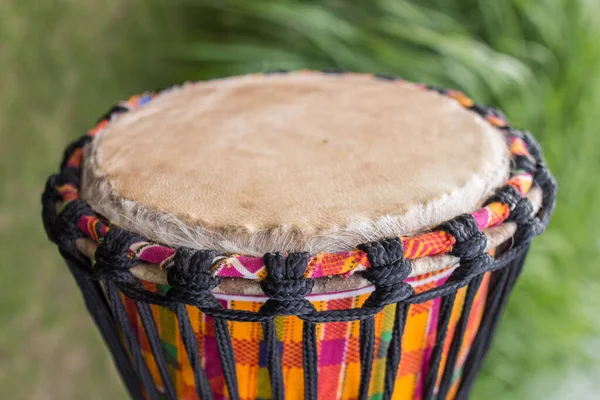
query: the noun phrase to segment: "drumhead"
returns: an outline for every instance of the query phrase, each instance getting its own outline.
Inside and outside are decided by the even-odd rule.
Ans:
[[[476,210],[505,181],[510,173],[507,141],[499,130],[449,96],[403,81],[377,79],[371,75],[300,72],[283,74],[253,75],[186,84],[163,92],[147,104],[112,119],[85,149],[81,198],[113,224],[170,247],[182,246],[259,256],[268,251],[308,251],[312,253],[345,251],[365,242],[423,232],[458,215]]]

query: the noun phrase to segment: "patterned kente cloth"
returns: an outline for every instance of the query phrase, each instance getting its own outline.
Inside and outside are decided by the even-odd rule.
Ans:
[[[358,398],[360,372],[359,341],[359,321],[346,322],[330,322],[317,325],[318,371],[319,381],[318,398],[330,400],[340,399],[349,400]],[[396,380],[396,389],[393,399],[420,399],[436,335],[436,324],[441,298],[410,306],[402,342],[402,357]],[[259,322],[228,322],[235,356],[240,398],[244,400],[270,399],[271,395],[263,330]],[[167,355],[168,368],[180,400],[198,399],[193,374],[179,332],[175,315],[166,308],[153,305],[152,310],[159,332],[163,349]],[[285,386],[285,398],[289,400],[301,400],[303,396],[302,335],[302,321],[296,317],[277,317],[276,322]],[[210,382],[215,400],[229,399],[217,351],[213,319],[204,315],[195,308],[188,306],[189,315],[199,346],[202,365]],[[375,358],[372,369],[372,379],[369,392],[371,400],[382,398],[386,357],[394,321],[395,305],[389,305],[375,317]],[[463,343],[456,366],[449,398],[453,397],[460,379],[462,366],[479,326],[485,302],[489,280],[486,275],[474,301]],[[368,289],[309,297],[318,311],[359,307],[370,294]],[[139,338],[143,353],[157,386],[162,387],[161,379],[133,300],[123,297],[130,318]],[[418,293],[442,285],[454,268],[448,268],[408,279]],[[257,312],[265,300],[248,296],[221,296],[220,301],[224,308]],[[445,360],[463,304],[466,288],[458,291],[446,339],[440,371],[444,369]],[[145,283],[146,289],[165,294],[168,286]]]

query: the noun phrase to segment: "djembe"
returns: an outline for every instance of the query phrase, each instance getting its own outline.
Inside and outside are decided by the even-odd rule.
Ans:
[[[293,73],[276,72],[193,83],[135,97],[112,108],[90,132],[67,148],[59,174],[50,177],[43,198],[43,219],[48,235],[58,246],[133,398],[163,399],[438,399],[467,397],[524,260],[531,239],[542,232],[553,210],[556,185],[531,134],[511,128],[495,108],[478,106],[460,92],[419,85],[386,76],[301,71]]]

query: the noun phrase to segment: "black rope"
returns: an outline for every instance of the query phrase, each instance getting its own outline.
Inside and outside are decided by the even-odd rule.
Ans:
[[[456,241],[449,254],[460,258],[461,261],[474,259],[485,254],[487,243],[487,238],[484,233],[479,230],[475,218],[470,214],[463,214],[438,226],[435,230],[441,230],[449,233],[454,237]]]
[[[461,349],[471,313],[473,302],[482,282],[483,275],[477,275],[470,283],[467,290],[460,319],[455,329],[445,366],[437,394],[437,399],[442,400],[446,399],[452,380],[455,370],[457,360]]]
[[[138,261],[128,256],[128,249],[134,243],[143,239],[139,236],[116,227],[112,227],[107,233],[104,239],[98,246],[95,253],[96,264],[93,270],[94,277],[104,282],[123,283],[127,283],[134,285],[137,281],[130,272],[130,268],[138,263]]]
[[[135,264],[135,260],[129,258],[126,251],[133,242],[138,241],[139,237],[121,229],[115,228],[109,231],[96,250],[96,262],[93,272],[94,276],[103,278],[104,287],[114,319],[121,331],[133,360],[134,367],[144,386],[149,398],[153,400],[158,400],[160,396],[151,376],[147,365],[141,353],[139,343],[120,297],[117,282],[136,282],[128,269]],[[74,206],[67,212],[79,214],[87,209],[80,204],[74,201]]]
[[[48,234],[57,245],[60,252],[63,257],[67,256],[71,259],[77,260],[82,270],[90,271],[91,265],[89,258],[84,255],[77,249],[76,240],[85,236],[72,221],[80,216],[89,212],[89,209],[85,206],[83,202],[74,201],[63,207],[63,213],[55,218],[52,229]]]
[[[414,294],[414,289],[404,281],[412,271],[410,262],[404,259],[404,249],[400,239],[396,238],[364,244],[358,247],[367,254],[371,267],[363,274],[365,278],[375,285],[375,290],[364,303],[363,307],[380,307],[396,303],[400,311],[404,310],[404,301]],[[368,396],[374,348],[374,316],[360,321],[360,349],[361,371],[359,398],[365,400]],[[391,346],[399,347],[404,323],[399,321],[400,313],[396,319],[393,331],[395,336],[390,344],[391,359],[386,362],[385,388],[384,392],[387,397],[392,394],[394,385],[391,381],[393,376],[395,378],[400,360],[400,351]]]
[[[303,354],[304,388],[304,400],[317,400],[318,394],[318,360],[316,336],[316,324],[311,322],[303,321],[303,336],[302,340],[303,346]]]
[[[63,235],[71,234],[68,229],[66,230],[60,230],[56,228],[56,218],[57,220],[56,206],[61,199],[61,197],[57,190],[59,176],[53,173],[47,180],[42,196],[42,219],[47,238],[54,243],[58,243],[58,238]]]
[[[125,107],[120,105],[116,105],[112,107],[104,114],[98,119],[98,123],[106,119],[109,119],[116,115],[128,112],[128,108]]]
[[[148,395],[151,400],[160,400],[160,396],[151,376],[147,365],[141,353],[140,347],[123,304],[118,293],[118,289],[113,281],[106,281],[104,286],[107,294],[112,312],[116,322],[120,328],[128,347],[130,353],[133,359],[135,368],[139,376]]]
[[[179,248],[174,259],[174,265],[168,272],[167,278],[171,287],[167,293],[167,297],[175,303],[181,302],[195,306],[201,311],[205,309],[221,309],[222,307],[211,291],[219,284],[220,280],[211,275],[209,271],[217,253],[213,251],[198,251],[187,248]],[[226,320],[216,317],[214,320],[218,354],[230,398],[234,400],[239,399],[239,394],[235,364],[235,358],[228,326]]]
[[[485,345],[486,336],[490,334],[490,329],[493,319],[500,317],[498,311],[501,298],[510,270],[506,268],[495,273],[491,282],[482,319],[477,333],[469,352],[468,356],[464,365],[460,384],[455,398],[467,398],[463,396],[469,392],[472,385],[475,374],[479,369],[483,360],[483,348]]]
[[[230,399],[235,400],[239,400],[239,393],[236,372],[236,362],[227,321],[220,318],[214,318],[215,330],[218,352]]]
[[[486,253],[487,238],[478,228],[477,223],[472,215],[464,214],[439,226],[439,229],[448,232],[457,240],[449,254],[460,257],[459,265],[452,274],[447,283],[451,285],[454,283],[467,284],[472,280],[489,270],[494,261],[492,257]],[[429,363],[429,370],[425,379],[423,399],[430,400],[434,397],[439,375],[439,370],[449,325],[450,318],[453,310],[458,288],[442,297],[436,333],[436,339]],[[467,321],[468,315],[464,315]]]
[[[509,265],[506,281],[501,293],[500,299],[495,316],[492,320],[491,326],[488,329],[488,333],[483,350],[483,356],[489,349],[494,333],[509,299],[509,296],[513,289],[517,279],[520,274],[523,267],[525,254],[523,254],[520,259],[514,261],[510,267]]]
[[[303,320],[315,323],[360,321],[375,315],[381,311],[384,307],[369,307],[364,306],[360,308],[340,310],[325,310],[301,316]],[[271,319],[272,315],[266,315],[259,312],[240,310],[201,308],[202,312],[214,318],[220,318],[235,322],[265,322]],[[117,282],[118,286],[122,292],[132,299],[170,308],[175,307],[178,303],[163,295],[134,287],[131,283],[123,282]],[[403,302],[409,304],[420,304],[446,295],[466,286],[470,280],[466,279],[447,281],[444,285],[430,289],[406,298]],[[489,264],[485,261],[485,266],[481,269],[482,273],[496,271],[503,268],[517,257],[527,252],[527,246],[520,245],[512,248],[496,259],[494,259],[484,254],[483,258],[489,260]],[[465,267],[465,262],[462,270],[458,268],[454,273],[458,275]]]
[[[503,268],[508,262],[513,262],[515,258],[517,258],[524,255],[526,249],[523,245],[512,249],[498,259],[493,261],[493,264],[489,266],[488,270],[495,270]],[[433,293],[429,296],[424,298],[422,297],[417,297],[420,295],[415,295],[411,298],[416,299],[420,302],[429,301],[429,297],[435,298],[439,296],[439,290],[437,294]],[[188,345],[195,342],[195,338],[190,326],[189,330],[190,332],[190,342],[188,342]],[[453,286],[449,287],[453,290],[451,291],[456,291],[457,289],[455,286],[457,282],[447,282]],[[356,313],[362,309],[353,309],[351,310],[338,310],[341,311],[350,311]],[[161,296],[155,293],[151,293],[154,297],[158,298],[162,298]],[[122,283],[120,287],[127,287],[131,284]],[[185,336],[185,331],[182,334],[182,340],[186,343]],[[325,315],[325,320],[330,320],[331,314],[329,315]],[[254,313],[250,313],[261,318],[265,318],[259,314]],[[166,303],[170,305],[176,304],[172,302]],[[390,357],[387,361],[388,364],[390,362],[391,358]],[[374,316],[377,312],[372,312]],[[274,355],[278,356],[278,353],[274,353]],[[231,310],[221,310],[224,311],[233,311]],[[460,269],[455,270],[460,272]],[[197,385],[198,388],[202,385]],[[187,322],[189,326],[189,319]],[[210,394],[210,388],[208,388],[209,392]],[[187,318],[187,312],[186,314],[186,320]],[[398,351],[400,355],[400,350],[398,350]],[[193,352],[197,354],[197,351]],[[275,341],[276,343],[276,336]],[[399,304],[402,305],[402,303]],[[197,348],[197,342],[196,344]],[[352,315],[355,316],[357,315]],[[273,332],[274,334],[274,329]],[[387,382],[387,377],[386,380]],[[204,398],[206,397],[201,397]]]
[[[466,399],[474,381],[477,372],[480,368],[482,363],[489,348],[497,326],[509,295],[522,268],[527,251],[524,251],[513,258],[510,264],[494,273],[492,277],[484,311],[480,326],[472,345],[468,356],[463,368],[462,378],[456,396],[457,399]]]
[[[360,348],[360,372],[359,399],[364,400],[368,399],[374,353],[374,342],[375,328],[374,317],[370,317],[370,318],[360,321],[360,334],[359,338]]]
[[[218,280],[205,273],[205,266],[202,262],[212,258],[213,254],[200,253],[196,254],[193,250],[182,248],[177,251],[174,261],[174,265],[168,272],[167,277],[170,287],[166,297],[175,305],[175,313],[179,324],[181,337],[193,371],[198,396],[202,399],[213,399],[212,392],[205,372],[201,365],[198,345],[185,304],[214,307],[219,304],[209,290],[218,285]]]
[[[384,387],[383,399],[388,400],[392,398],[396,381],[397,374],[401,359],[402,349],[402,338],[410,305],[402,302],[396,305],[394,324],[387,354]]]
[[[87,135],[83,135],[83,136],[70,143],[66,148],[63,153],[62,162],[61,160],[60,169],[63,170],[66,165],[68,160],[77,148],[81,148],[91,141],[93,138]]]
[[[278,347],[278,343],[276,335],[276,331],[274,323],[274,319],[271,319],[262,323],[264,337],[266,342],[267,356],[267,367],[271,385],[271,395],[273,400],[284,400],[284,395],[283,378],[281,365],[281,361]]]
[[[179,326],[181,339],[192,368],[194,375],[195,386],[199,399],[212,399],[213,397],[212,391],[210,387],[209,382],[204,370],[201,365],[200,360],[200,354],[197,340],[190,322],[188,313],[185,304],[180,304],[175,306],[175,313]]]
[[[149,344],[158,370],[162,380],[167,400],[177,400],[177,397],[171,378],[167,369],[167,365],[164,353],[161,345],[157,327],[149,304],[137,301],[135,303]]]
[[[301,317],[315,313],[315,308],[305,297],[310,294],[314,285],[314,280],[305,278],[304,274],[308,263],[309,253],[301,252],[303,253],[290,253],[287,258],[281,253],[268,253],[263,256],[267,277],[260,282],[263,291],[269,298],[265,304],[261,307],[260,312],[269,315],[276,315],[280,316],[289,315],[295,315]]]
[[[434,392],[437,382],[439,369],[445,342],[448,330],[449,323],[456,297],[456,291],[450,294],[441,298],[441,302],[436,332],[436,338],[429,362],[429,369],[425,379],[423,397],[424,400],[430,400],[434,397]]]
[[[259,312],[268,315],[296,315],[302,318],[316,313],[314,306],[305,298],[312,290],[315,281],[305,278],[304,274],[308,263],[309,253],[291,253],[286,257],[281,253],[268,253],[263,256],[267,275],[261,282],[262,291],[270,298],[263,305]],[[283,399],[283,378],[281,368],[281,363],[273,318],[263,322],[263,331],[267,345],[268,363],[268,370],[271,381],[272,395],[273,399]],[[310,369],[305,371],[305,393],[309,396],[316,396],[318,386],[316,369],[317,365],[317,353],[314,323],[305,319],[303,330],[303,364]]]
[[[141,392],[141,384],[120,338],[114,318],[110,311],[109,305],[104,292],[98,282],[89,279],[89,272],[82,269],[80,265],[77,261],[71,259],[67,256],[65,260],[76,282],[81,290],[87,310],[89,311],[98,327],[105,342],[109,348],[115,365],[132,399],[137,400],[144,400],[145,398]]]

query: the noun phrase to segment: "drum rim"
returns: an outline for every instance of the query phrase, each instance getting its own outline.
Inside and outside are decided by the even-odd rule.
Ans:
[[[431,86],[419,85],[422,89],[434,91],[454,99],[462,106],[478,114],[494,127],[503,131],[509,145],[511,168],[509,180],[486,201],[484,207],[470,214],[464,214],[446,222],[429,232],[414,236],[400,238],[406,260],[414,261],[421,259],[446,255],[461,257],[456,250],[457,239],[466,221],[477,226],[479,233],[492,226],[502,226],[508,223],[515,223],[518,228],[524,225],[538,225],[535,234],[540,234],[548,221],[554,205],[556,186],[554,179],[547,169],[539,146],[530,133],[514,129],[510,126],[501,112],[494,108],[477,105],[460,91],[439,89]],[[69,145],[65,151],[59,174],[50,177],[43,197],[45,225],[51,239],[60,243],[65,235],[73,239],[87,239],[101,245],[110,228],[102,222],[102,217],[89,208],[79,197],[81,167],[84,155],[83,147],[118,115],[141,106],[164,91],[135,96],[114,107],[100,119],[97,125],[82,137]],[[370,266],[369,258],[364,249],[365,243],[348,252],[309,255],[309,265],[304,278],[313,279],[329,276],[348,276],[356,272],[368,270]],[[242,278],[259,281],[265,277],[265,267],[261,257],[249,257],[242,254],[218,254],[213,261],[210,273],[216,277]],[[157,265],[161,269],[170,269],[177,250],[151,242],[147,239],[128,232],[128,236],[138,238],[121,256],[142,263]],[[321,258],[340,257],[341,253],[346,265],[352,266],[330,273],[324,274],[314,267]],[[537,210],[527,196],[533,186],[542,191],[541,209]],[[262,266],[252,271],[246,269],[241,275],[238,267],[249,260]],[[394,81],[398,79],[392,76],[371,75],[374,79]],[[430,246],[424,250],[421,246],[432,240],[437,242],[437,246]]]

